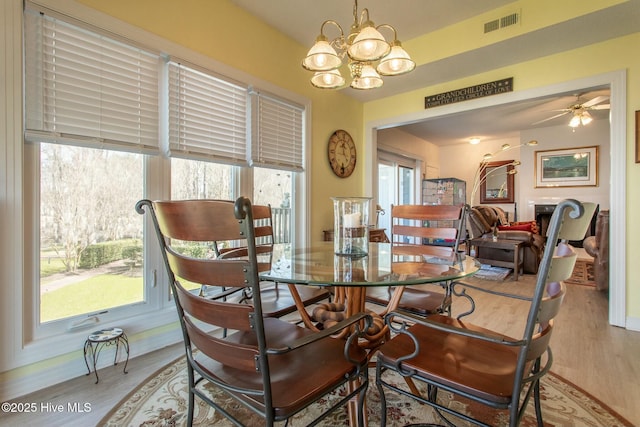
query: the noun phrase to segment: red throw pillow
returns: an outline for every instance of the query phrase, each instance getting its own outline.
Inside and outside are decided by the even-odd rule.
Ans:
[[[513,225],[505,226],[498,226],[498,229],[501,230],[505,231],[509,230],[520,231],[525,231],[532,232],[531,222],[526,224]]]

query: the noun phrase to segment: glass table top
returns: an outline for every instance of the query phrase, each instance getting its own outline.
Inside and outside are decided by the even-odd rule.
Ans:
[[[334,254],[333,242],[321,242],[307,248],[296,249],[290,244],[275,244],[271,260],[271,270],[260,273],[260,279],[300,284],[352,286],[386,286],[420,284],[454,280],[474,274],[481,267],[475,259],[460,252],[454,259],[444,259],[432,257],[398,256],[392,254],[392,246],[388,243],[370,243],[368,256],[354,257]]]

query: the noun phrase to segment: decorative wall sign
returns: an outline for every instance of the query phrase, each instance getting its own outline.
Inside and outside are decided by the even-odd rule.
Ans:
[[[566,149],[538,151],[535,152],[535,177],[536,187],[564,187],[587,186],[598,186],[598,146],[592,146],[590,147],[579,147]]]
[[[445,105],[484,97],[513,91],[513,77],[504,79],[450,91],[425,97],[425,109]]]

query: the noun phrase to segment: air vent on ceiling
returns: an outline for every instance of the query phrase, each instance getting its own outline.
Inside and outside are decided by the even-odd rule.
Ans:
[[[484,33],[488,33],[499,29],[499,23],[500,23],[498,19],[491,21],[484,24]]]
[[[517,24],[519,21],[519,13],[513,13],[502,18],[493,20],[485,23],[484,26],[484,34],[503,28],[513,25]]]
[[[500,27],[502,28],[513,25],[517,23],[518,23],[518,15],[517,13],[513,13],[500,19]]]

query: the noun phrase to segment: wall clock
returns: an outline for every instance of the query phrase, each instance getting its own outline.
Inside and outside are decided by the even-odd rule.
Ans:
[[[343,130],[336,130],[330,137],[328,143],[328,156],[330,165],[333,171],[338,177],[345,178],[351,175],[355,169],[356,161],[356,150],[354,142],[350,134]]]

